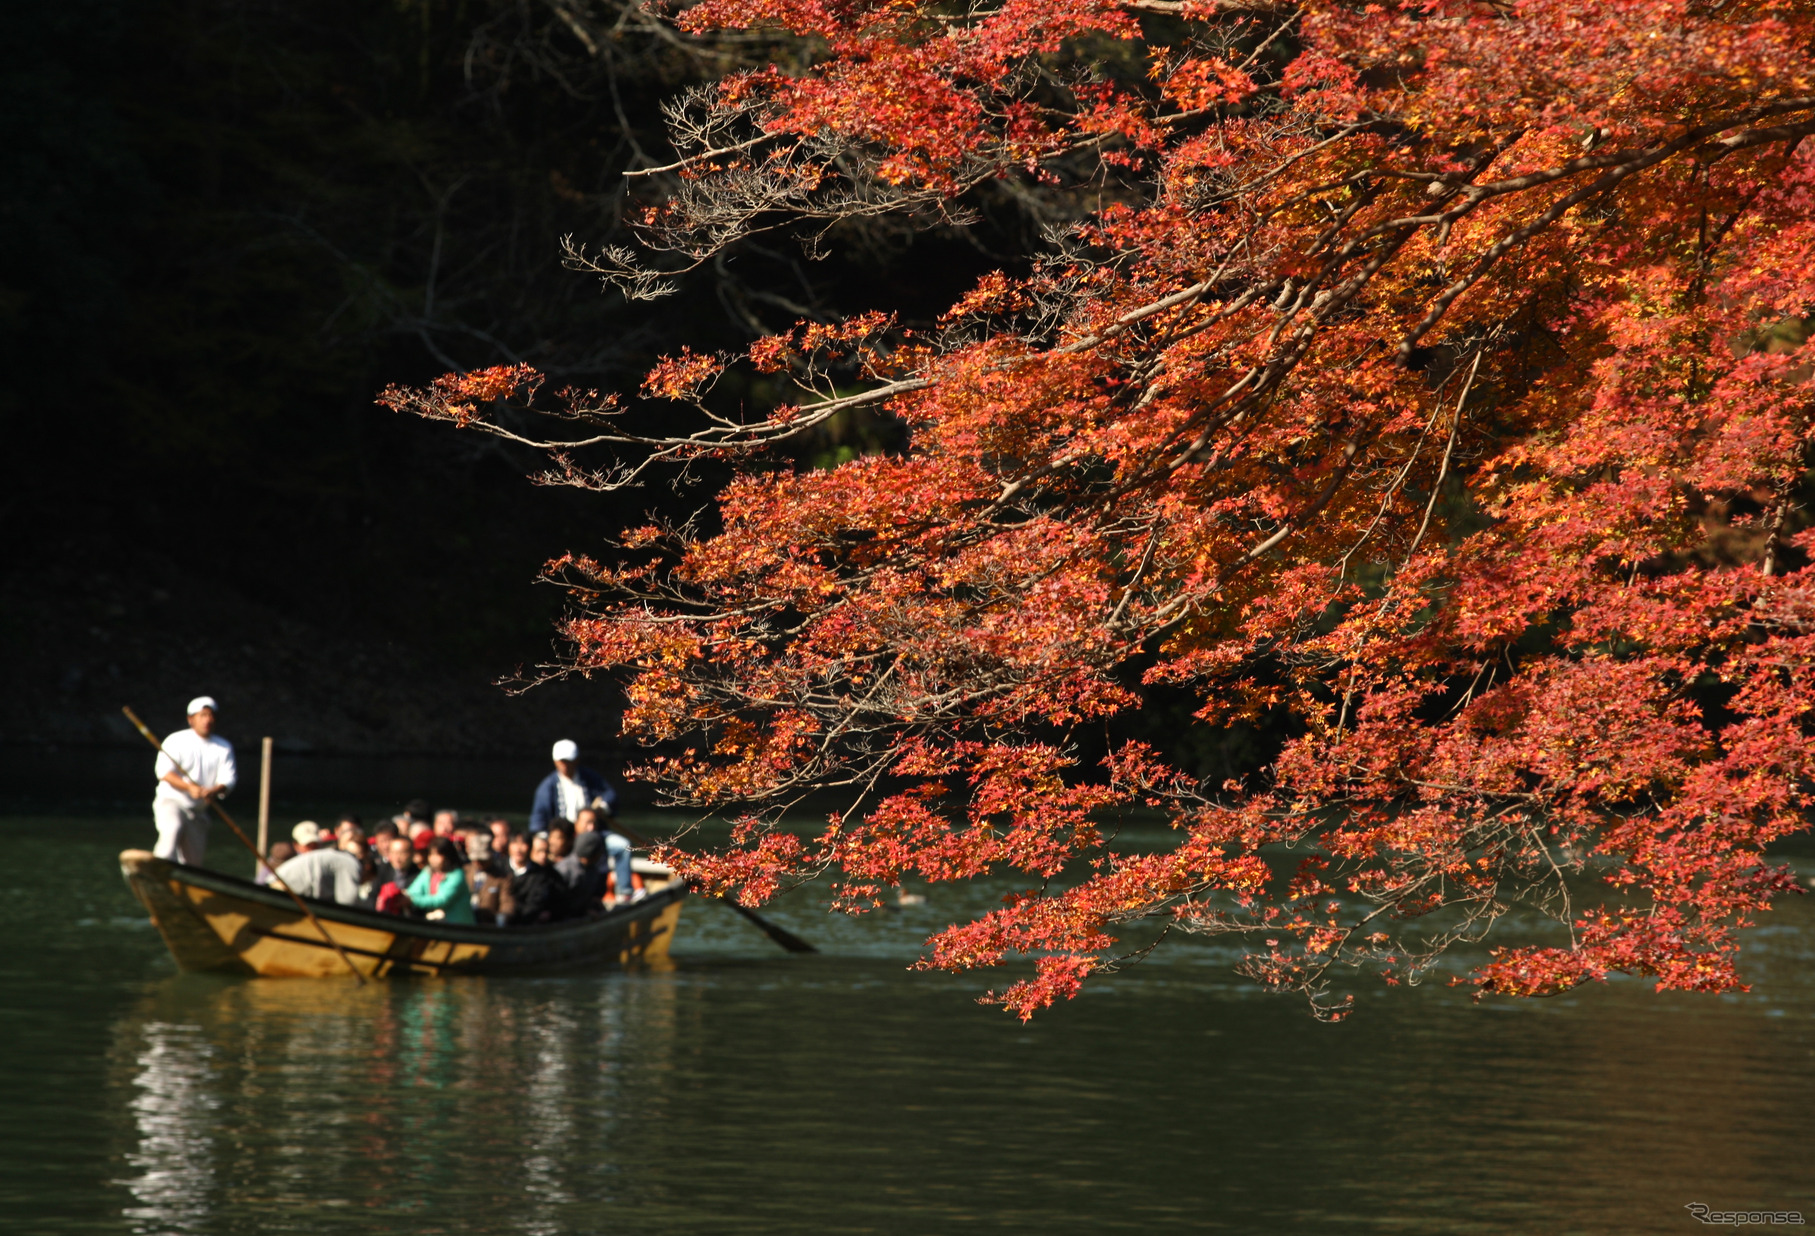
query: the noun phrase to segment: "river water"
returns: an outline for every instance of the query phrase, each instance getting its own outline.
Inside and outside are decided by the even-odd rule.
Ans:
[[[858,920],[827,917],[802,889],[778,902],[773,917],[822,946],[822,956],[786,956],[720,906],[688,904],[668,972],[352,984],[180,976],[117,874],[116,853],[151,836],[143,811],[116,807],[81,816],[0,816],[9,874],[0,904],[0,1230],[27,1233],[787,1233],[1102,1232],[1106,1231],[1642,1233],[1697,1230],[1686,1206],[1815,1210],[1815,898],[1796,899],[1749,935],[1752,994],[1720,998],[1657,995],[1625,980],[1542,1002],[1476,1004],[1446,985],[1364,993],[1348,1023],[1316,1024],[1294,1000],[1264,996],[1231,973],[1229,953],[1187,941],[1024,1026],[972,1000],[990,978],[910,972],[926,931],[990,904],[1001,888],[927,889],[927,903]],[[230,872],[243,865],[218,836],[211,857]]]

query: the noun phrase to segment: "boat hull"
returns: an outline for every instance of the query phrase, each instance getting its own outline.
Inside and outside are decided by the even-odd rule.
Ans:
[[[664,966],[686,892],[682,881],[653,875],[644,877],[651,890],[644,901],[584,920],[515,928],[426,922],[309,900],[322,930],[318,930],[286,894],[237,878],[161,859],[143,850],[127,850],[120,855],[121,871],[182,969],[275,977],[329,977],[349,975],[336,944],[361,974],[374,977],[468,973],[498,974],[601,965]]]

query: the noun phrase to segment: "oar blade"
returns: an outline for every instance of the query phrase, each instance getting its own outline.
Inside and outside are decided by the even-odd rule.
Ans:
[[[815,946],[726,895],[719,898],[761,930],[786,951],[799,954],[816,954],[820,951]]]

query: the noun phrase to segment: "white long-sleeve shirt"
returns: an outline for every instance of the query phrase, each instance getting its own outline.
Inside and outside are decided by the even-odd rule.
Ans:
[[[220,785],[231,791],[238,779],[232,744],[217,735],[204,739],[192,729],[186,728],[168,735],[163,742],[164,751],[157,758],[155,772],[158,781],[156,797],[188,805],[199,802],[193,796],[163,780],[167,773],[178,771],[204,788]]]
[[[576,820],[580,810],[592,805],[585,788],[578,780],[557,774],[557,795],[561,818],[571,822]]]

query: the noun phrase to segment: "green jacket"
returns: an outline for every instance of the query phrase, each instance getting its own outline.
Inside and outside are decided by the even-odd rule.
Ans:
[[[438,909],[444,911],[446,923],[475,924],[471,901],[471,892],[464,871],[457,869],[443,873],[439,893],[430,893],[431,872],[424,868],[405,891],[415,909],[426,912]]]

